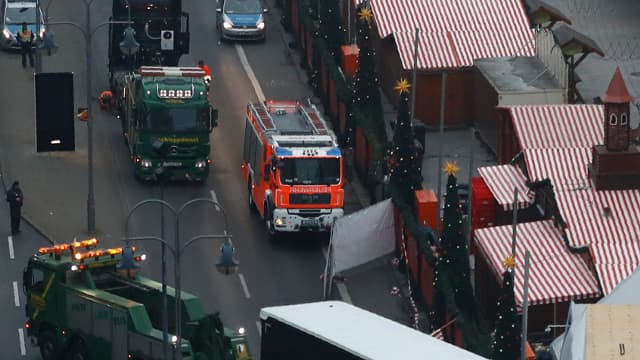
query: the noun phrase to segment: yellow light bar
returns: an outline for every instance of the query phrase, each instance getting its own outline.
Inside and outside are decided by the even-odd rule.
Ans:
[[[67,243],[59,244],[55,245],[51,247],[43,247],[38,249],[38,253],[43,255],[46,254],[58,254],[64,251],[84,247],[94,246],[98,244],[98,240],[95,238],[84,240],[78,242]]]
[[[107,249],[90,251],[82,253],[77,251],[74,255],[74,260],[83,262],[85,259],[92,258],[97,258],[103,256],[114,256],[122,253],[123,251],[122,247],[118,248],[111,248]],[[136,248],[132,246],[132,251],[135,252]]]

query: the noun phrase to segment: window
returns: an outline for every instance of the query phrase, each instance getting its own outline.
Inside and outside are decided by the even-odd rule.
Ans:
[[[610,114],[609,119],[609,125],[613,125],[611,126],[617,125],[617,118],[616,114]]]
[[[331,185],[338,184],[341,178],[340,169],[340,160],[336,158],[284,158],[280,173],[281,182],[287,185]]]
[[[224,7],[224,14],[251,14],[262,13],[263,9],[259,0],[226,0]]]
[[[180,108],[151,108],[146,111],[144,121],[143,127],[150,130],[163,132],[182,131],[207,130],[209,125],[207,124],[209,115],[206,108],[200,109],[182,107]]]
[[[249,119],[246,119],[245,129],[244,136],[243,157],[244,162],[249,162],[250,146],[251,138],[251,134],[253,130],[249,121]]]
[[[620,116],[620,125],[625,126],[627,125],[627,115],[626,113],[622,113]]]

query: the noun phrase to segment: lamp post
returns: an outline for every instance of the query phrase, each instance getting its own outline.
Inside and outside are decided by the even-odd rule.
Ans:
[[[238,269],[239,263],[233,256],[235,249],[231,241],[232,236],[228,232],[228,221],[226,213],[223,207],[218,203],[210,199],[204,198],[196,198],[185,203],[177,210],[165,201],[157,199],[150,199],[144,200],[135,205],[130,211],[127,217],[125,227],[125,236],[124,240],[129,247],[129,242],[143,240],[152,240],[161,242],[174,256],[175,309],[176,327],[174,355],[174,359],[181,359],[182,355],[180,350],[181,342],[181,320],[182,316],[181,299],[181,257],[185,249],[198,240],[207,239],[222,239],[227,241],[220,248],[220,259],[215,264],[217,271],[223,274],[228,275],[236,273]],[[154,236],[129,237],[128,232],[130,217],[133,212],[140,207],[152,203],[156,203],[168,208],[175,215],[175,243],[172,247],[165,239]],[[203,234],[192,237],[183,244],[180,241],[180,215],[187,208],[197,203],[208,203],[223,214],[225,225],[225,229],[223,234]],[[123,252],[123,263],[130,260],[133,255],[133,253]],[[165,327],[164,331],[165,347],[167,343],[168,331]],[[163,290],[166,291],[166,279],[162,278]],[[163,313],[166,313],[166,309],[164,309]],[[166,302],[162,303],[166,306]]]
[[[92,109],[92,77],[91,44],[92,38],[96,31],[100,28],[110,24],[127,24],[131,25],[131,20],[127,21],[109,21],[101,23],[92,29],[91,26],[91,15],[90,8],[93,0],[85,0],[87,24],[85,28],[73,22],[68,21],[52,22],[47,25],[70,25],[78,29],[83,36],[85,41],[85,51],[87,74],[86,73],[87,111],[88,115],[87,119],[88,159],[88,185],[87,208],[87,231],[91,233],[95,232],[95,205],[94,188],[93,159],[93,132]],[[123,35],[124,39],[120,44],[121,51],[127,55],[133,55],[138,51],[140,46],[134,38],[135,34],[134,29],[129,26],[125,31]],[[51,51],[51,49],[56,47],[52,39],[48,41],[43,41],[40,49]]]

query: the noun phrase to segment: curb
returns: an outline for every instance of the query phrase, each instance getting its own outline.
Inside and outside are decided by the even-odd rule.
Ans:
[[[39,235],[45,238],[51,245],[55,245],[55,243],[49,235],[26,216],[22,213],[21,218],[21,219],[34,229]],[[6,186],[4,172],[2,171],[4,168],[3,163],[2,165],[2,161],[0,158],[0,183],[2,186],[2,188],[6,190]]]

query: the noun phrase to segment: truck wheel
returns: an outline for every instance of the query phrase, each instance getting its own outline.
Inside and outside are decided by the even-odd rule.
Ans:
[[[265,205],[264,212],[265,225],[266,229],[267,236],[269,240],[270,241],[274,243],[277,242],[278,238],[278,232],[275,228],[275,226],[273,223],[273,216],[267,205]]]
[[[59,347],[55,336],[53,332],[49,330],[44,330],[40,332],[38,338],[38,342],[40,350],[41,355],[43,360],[55,360],[59,359]]]
[[[257,210],[251,189],[251,178],[247,185],[248,195],[249,208],[251,213],[255,213]]]
[[[68,355],[67,359],[70,360],[87,360],[89,359],[89,355],[85,344],[83,340],[77,340],[72,343],[72,344],[68,353]]]

